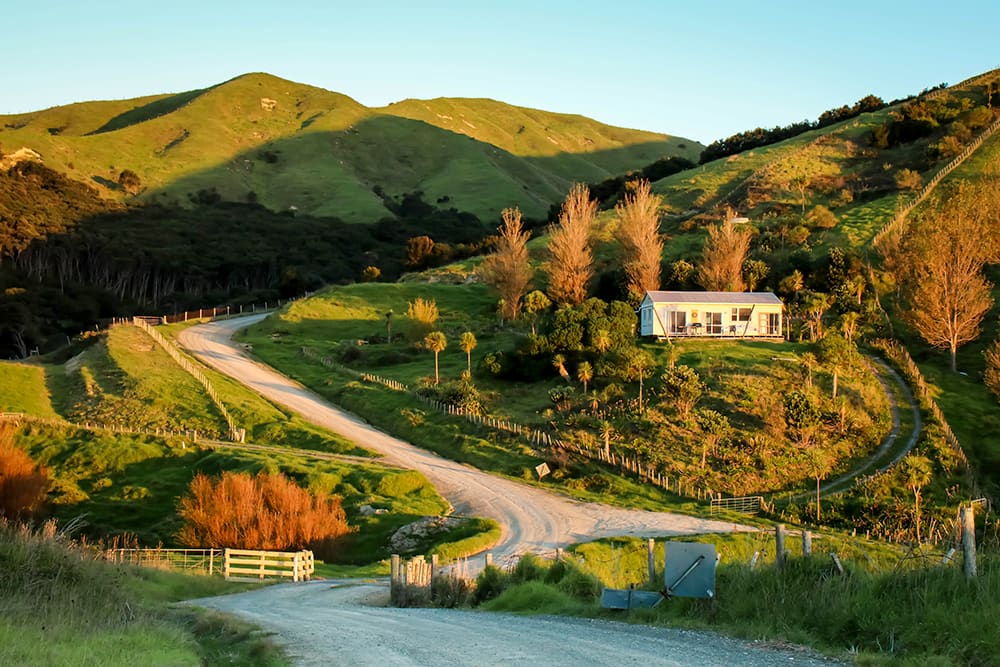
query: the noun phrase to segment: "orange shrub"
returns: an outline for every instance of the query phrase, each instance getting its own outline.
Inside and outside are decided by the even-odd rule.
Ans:
[[[0,515],[13,519],[27,519],[35,513],[44,501],[49,484],[48,470],[42,466],[37,466],[26,452],[15,445],[14,440],[15,428],[11,423],[0,423]]]
[[[269,550],[313,549],[322,558],[328,558],[335,547],[336,539],[350,531],[339,496],[315,496],[281,474],[258,473],[255,477],[245,473],[225,472],[218,480],[200,474],[191,481],[188,495],[181,500],[180,515],[185,522],[178,535],[179,542],[192,547],[224,547]]]

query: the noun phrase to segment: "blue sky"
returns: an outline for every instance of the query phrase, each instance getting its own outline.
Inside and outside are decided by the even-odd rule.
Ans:
[[[706,142],[759,125],[769,127],[818,116],[822,111],[873,93],[889,100],[944,82],[952,83],[1000,65],[993,34],[1000,23],[1000,2],[937,3],[935,11],[913,2],[662,2],[620,1],[393,2],[205,1],[66,3],[40,0],[7,4],[1,13],[5,62],[0,68],[0,114],[23,112],[81,100],[125,98],[204,87],[246,72],[260,71],[344,93],[371,107],[407,98],[488,97],[518,105],[589,116],[610,124],[666,132]]]

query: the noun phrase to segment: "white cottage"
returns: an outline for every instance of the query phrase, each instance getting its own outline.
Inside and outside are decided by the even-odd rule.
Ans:
[[[639,307],[640,335],[660,338],[686,336],[781,338],[783,334],[783,302],[771,292],[708,292],[686,291],[648,291]]]

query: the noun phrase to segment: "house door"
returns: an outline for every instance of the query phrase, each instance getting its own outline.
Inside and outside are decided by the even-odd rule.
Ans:
[[[760,335],[776,336],[781,334],[779,327],[780,327],[780,317],[778,313],[760,313],[759,328]]]
[[[722,312],[705,312],[705,319],[706,333],[709,335],[722,335]]]
[[[670,313],[670,329],[672,334],[680,334],[686,331],[686,311],[674,311]]]

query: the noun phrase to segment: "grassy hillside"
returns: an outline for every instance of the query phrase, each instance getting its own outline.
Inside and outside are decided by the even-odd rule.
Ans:
[[[177,503],[197,472],[213,475],[226,471],[281,471],[313,491],[340,495],[350,523],[359,530],[343,538],[338,562],[367,564],[388,556],[387,541],[396,529],[421,517],[444,513],[449,507],[422,475],[370,462],[337,458],[338,453],[367,456],[369,451],[279,409],[236,382],[205,369],[236,422],[247,429],[249,443],[265,448],[247,452],[236,448],[214,449],[194,445],[188,437],[160,437],[152,433],[120,433],[47,424],[23,425],[16,438],[35,461],[49,468],[53,482],[49,495],[51,516],[61,521],[84,518],[85,533],[93,538],[128,533],[146,545],[173,545],[179,525]],[[123,326],[97,337],[86,350],[65,364],[0,364],[0,411],[16,411],[43,417],[61,417],[80,422],[142,430],[196,428],[209,436],[225,430],[216,409],[202,388],[139,329]],[[451,533],[432,536],[421,550],[471,537],[478,544],[497,529],[488,523],[462,525]],[[363,504],[384,511],[374,514],[361,513]],[[315,450],[322,458],[290,449]],[[455,551],[460,545],[439,547]],[[169,336],[179,325],[166,329]]]
[[[106,196],[128,198],[117,184],[119,173],[128,168],[141,178],[141,200],[186,202],[200,190],[213,190],[229,201],[247,201],[248,196],[274,210],[288,209],[370,223],[389,214],[373,187],[393,197],[420,190],[431,200],[492,219],[502,207],[517,204],[529,215],[541,217],[574,181],[598,180],[637,168],[668,155],[695,157],[702,146],[694,142],[661,134],[610,127],[589,119],[515,107],[490,100],[439,99],[424,101],[409,100],[380,109],[369,109],[346,96],[264,74],[248,74],[206,89],[116,102],[87,102],[0,118],[0,143],[7,152],[25,146],[40,152],[49,166],[99,187]]]

